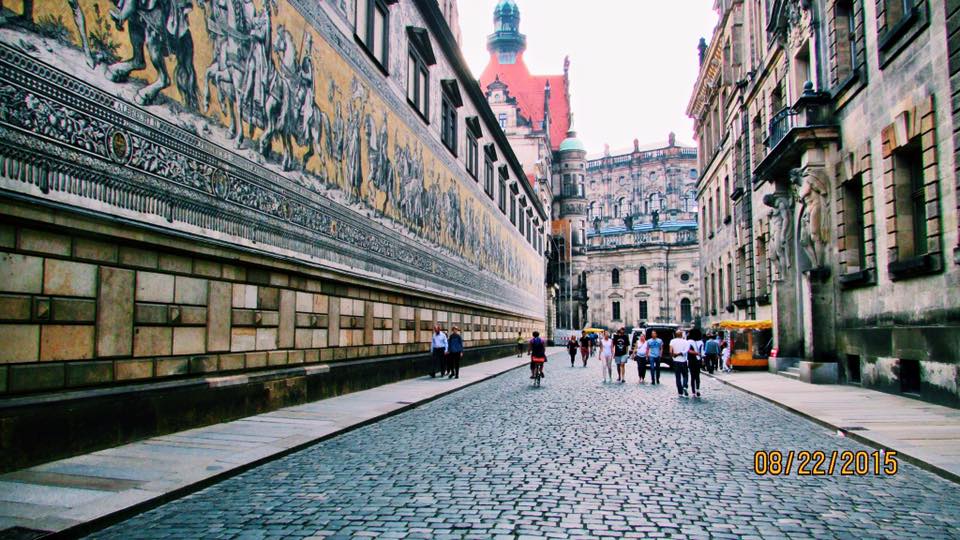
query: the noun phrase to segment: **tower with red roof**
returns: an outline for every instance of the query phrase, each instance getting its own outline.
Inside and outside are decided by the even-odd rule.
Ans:
[[[480,78],[481,88],[531,182],[551,216],[551,255],[547,287],[556,296],[548,301],[548,313],[553,314],[556,308],[557,321],[548,321],[547,327],[576,328],[585,320],[585,305],[573,299],[584,296],[580,290],[582,268],[586,266],[585,237],[587,207],[584,195],[584,179],[586,164],[585,149],[572,130],[572,114],[570,104],[569,58],[564,58],[562,75],[532,75],[526,65],[523,56],[527,48],[527,37],[520,32],[520,11],[514,0],[500,0],[493,13],[494,31],[486,38],[490,59]]]

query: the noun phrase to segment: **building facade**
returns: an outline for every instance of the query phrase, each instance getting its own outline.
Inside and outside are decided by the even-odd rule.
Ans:
[[[547,316],[553,327],[575,327],[581,323],[575,315],[575,290],[569,278],[576,275],[585,260],[582,248],[583,237],[576,235],[584,229],[584,203],[582,186],[578,191],[576,178],[583,183],[585,150],[571,129],[569,60],[565,60],[562,75],[532,75],[523,60],[528,38],[520,32],[521,14],[514,0],[501,0],[495,7],[493,15],[494,31],[486,41],[491,58],[480,77],[480,84],[495,115],[550,217],[550,260],[547,273]]]
[[[802,379],[812,382],[843,381],[956,406],[960,404],[960,364],[957,339],[960,334],[960,296],[951,293],[960,281],[958,246],[955,92],[950,80],[951,52],[956,50],[957,5],[939,0],[824,0],[808,2],[718,1],[721,19],[709,46],[703,47],[701,73],[688,111],[695,118],[700,146],[708,148],[701,202],[731,172],[735,239],[758,238],[752,258],[737,256],[735,272],[754,283],[753,301],[758,303],[768,282],[777,349],[782,360],[772,370],[796,363]],[[705,246],[705,252],[725,252],[728,239],[716,237]]]
[[[585,184],[587,212],[586,250],[587,260],[581,277],[584,293],[579,308],[588,324],[609,328],[642,326],[646,323],[694,324],[701,313],[697,224],[697,152],[695,148],[677,145],[672,133],[668,141],[641,147],[636,139],[631,150],[611,153],[607,147],[603,155],[588,160]]]
[[[0,336],[0,396],[39,400],[26,418],[4,409],[5,434],[23,447],[3,446],[5,467],[51,457],[50,451],[123,442],[58,440],[91,436],[57,428],[112,418],[115,436],[185,427],[171,418],[217,421],[213,410],[232,417],[421,372],[433,324],[461,326],[470,352],[495,355],[522,333],[544,329],[544,259],[548,213],[466,65],[439,5],[434,0],[282,1],[208,4],[189,13],[153,13],[161,5],[129,3],[110,25],[87,3],[24,2],[0,29]],[[183,400],[136,415],[122,404],[139,399],[145,383],[165,381]],[[240,385],[211,388],[197,383],[214,374],[265,372]],[[375,373],[349,383],[358,359],[374,359]],[[178,410],[198,401],[218,404],[198,416]],[[67,390],[89,406],[65,408],[57,397]],[[122,398],[105,402],[87,390],[104,388]],[[240,400],[244,385],[264,387]],[[157,424],[129,426],[139,418],[153,418]],[[167,26],[151,23],[169,14]]]

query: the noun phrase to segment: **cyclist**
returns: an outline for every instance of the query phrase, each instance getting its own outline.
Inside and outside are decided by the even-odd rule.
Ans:
[[[540,377],[544,377],[545,376],[543,368],[546,361],[546,345],[544,341],[540,336],[539,331],[533,331],[533,338],[529,342],[529,353],[531,357],[531,379],[534,379],[538,372]]]

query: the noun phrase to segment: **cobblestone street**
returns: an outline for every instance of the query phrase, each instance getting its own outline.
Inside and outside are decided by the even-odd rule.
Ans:
[[[943,538],[960,536],[960,492],[956,485],[903,462],[895,476],[757,477],[753,471],[755,450],[864,450],[868,448],[705,376],[702,400],[677,398],[671,371],[664,371],[661,386],[637,385],[636,364],[630,363],[628,384],[603,384],[598,364],[573,368],[557,354],[549,361],[543,387],[534,389],[522,368],[391,418],[332,439],[170,503],[94,535],[100,538],[223,538],[379,536],[383,538],[652,537]]]

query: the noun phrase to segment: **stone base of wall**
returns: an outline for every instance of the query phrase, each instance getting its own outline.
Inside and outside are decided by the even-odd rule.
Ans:
[[[860,368],[860,384],[865,388],[907,396],[952,407],[960,407],[960,330],[960,326],[952,323],[938,326],[914,326],[902,325],[887,327],[866,327],[841,329],[838,333],[838,354],[841,381],[852,382],[850,362],[858,363]],[[902,360],[916,360],[919,364],[920,379],[919,388],[904,392],[901,378],[901,364]]]
[[[823,362],[801,361],[798,365],[800,373],[800,381],[811,384],[835,384],[839,381],[838,366],[836,362]]]
[[[0,473],[115,446],[146,438],[236,419],[373,387],[426,374],[430,367],[430,356],[420,354],[329,363],[214,377],[196,377],[157,383],[14,398],[0,402]],[[468,350],[461,365],[474,364],[511,354],[515,350],[513,344]]]

